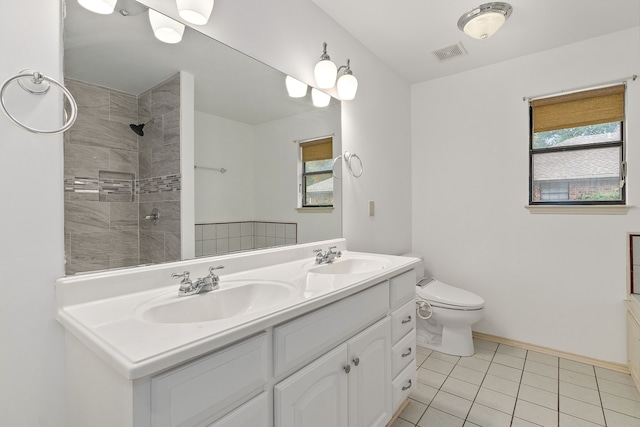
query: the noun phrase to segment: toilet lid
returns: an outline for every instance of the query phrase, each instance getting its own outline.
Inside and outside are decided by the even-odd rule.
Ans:
[[[416,290],[418,297],[429,301],[432,305],[446,307],[471,309],[484,307],[484,300],[474,293],[458,288],[446,284],[434,279],[421,286],[417,286]]]

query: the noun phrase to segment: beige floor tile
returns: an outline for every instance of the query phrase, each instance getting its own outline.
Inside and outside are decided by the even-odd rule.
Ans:
[[[522,370],[524,366],[525,360],[526,359],[518,357],[507,355],[509,354],[504,354],[497,352],[494,357],[492,362],[497,363],[518,369]]]
[[[600,405],[600,401],[601,402],[599,393],[595,390],[570,383],[565,382],[561,381],[559,384],[559,394],[565,396],[578,400],[595,405]]]
[[[492,360],[495,354],[495,352],[496,351],[483,348],[480,348],[476,347],[475,350],[473,357],[485,360],[490,361]]]
[[[447,361],[447,362],[455,364],[460,360],[460,356],[455,356],[435,351],[428,357],[433,358],[435,358],[441,360]]]
[[[420,367],[431,370],[448,376],[456,364],[449,362],[439,359],[430,356]]]
[[[640,419],[632,417],[606,409],[604,411],[607,424],[607,427],[640,427]]]
[[[535,404],[517,399],[514,416],[541,426],[548,427],[557,426],[558,422],[558,412]]]
[[[429,405],[437,393],[438,389],[422,383],[418,382],[412,390],[409,396],[412,399],[427,405]]]
[[[595,367],[596,375],[599,379],[604,379],[616,382],[630,386],[634,386],[633,380],[629,374],[627,374],[599,367]]]
[[[478,371],[485,373],[488,369],[490,365],[490,361],[483,359],[475,357],[462,357],[458,363],[458,366],[462,366]]]
[[[464,419],[456,417],[450,414],[432,407],[430,407],[425,413],[421,420],[417,425],[421,427],[462,427],[464,423]]]
[[[426,410],[428,405],[409,398],[409,404],[405,408],[400,415],[400,419],[401,418],[415,425],[420,419]]]
[[[529,350],[527,353],[526,359],[529,360],[540,363],[556,367],[558,367],[559,363],[559,357],[550,355]]]
[[[401,418],[396,418],[390,427],[414,427],[415,425]]]
[[[453,377],[449,377],[444,383],[440,389],[447,392],[466,399],[471,400],[475,399],[479,389],[479,386]]]
[[[474,343],[474,347],[481,348],[495,352],[500,344],[496,343],[476,338],[473,339]]]
[[[596,427],[600,425],[598,424],[592,423],[582,419],[566,414],[560,412],[559,417],[559,427]]]
[[[495,363],[492,363],[489,368],[487,372],[488,374],[497,376],[506,379],[513,381],[519,382],[521,379],[523,371],[518,369]]]
[[[492,375],[486,375],[482,384],[481,387],[500,392],[508,395],[516,398],[518,391],[519,387],[519,383],[502,378]]]
[[[558,380],[541,375],[530,372],[524,371],[522,378],[522,384],[526,384],[537,388],[551,392],[558,393]]]
[[[421,367],[417,371],[417,379],[419,383],[425,384],[435,388],[439,389],[447,378],[447,376],[434,371],[429,370]]]
[[[560,358],[559,363],[560,368],[569,370],[581,373],[586,375],[595,376],[594,366],[592,365],[566,359]]]
[[[559,371],[559,377],[560,381],[562,381],[597,390],[598,388],[595,376],[593,376],[561,368]]]
[[[509,427],[511,424],[511,415],[504,413],[500,411],[475,402],[473,404],[468,416],[467,420],[479,426],[488,427]]]
[[[526,360],[524,368],[525,371],[534,373],[540,375],[555,379],[558,379],[558,368],[556,367],[541,363],[530,360]]]
[[[598,379],[598,387],[601,392],[605,392],[611,394],[640,402],[640,395],[635,387],[636,386],[629,386],[622,383],[612,381],[604,379]]]
[[[464,420],[466,417],[472,404],[472,401],[459,397],[443,391],[439,391],[438,393],[432,401],[430,407],[437,409]]]
[[[610,394],[601,392],[600,394],[602,401],[602,405],[604,408],[640,419],[640,402],[634,400],[628,399]]]
[[[502,393],[485,388],[481,388],[475,400],[475,402],[510,415],[513,414],[516,398]]]
[[[518,394],[518,399],[524,400],[550,409],[557,410],[558,408],[558,394],[550,392],[524,384],[521,384]]]
[[[602,407],[594,405],[564,396],[560,396],[559,401],[559,406],[560,412],[594,423],[601,425],[604,425],[604,419]]]
[[[514,417],[512,421],[511,427],[539,427],[539,424],[535,424],[531,422],[518,418]]]
[[[452,377],[466,381],[476,385],[480,385],[484,379],[485,373],[481,372],[461,366],[456,366],[452,371],[450,375]]]
[[[527,352],[527,350],[503,344],[500,344],[495,352],[521,358],[525,359]]]

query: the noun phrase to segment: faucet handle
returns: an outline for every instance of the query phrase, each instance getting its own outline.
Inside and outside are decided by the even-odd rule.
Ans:
[[[316,253],[322,254],[323,250],[320,248],[318,249],[314,249],[313,252]]]
[[[224,267],[223,265],[218,265],[220,266],[213,267],[209,267],[209,272],[210,276],[213,276],[214,274],[214,270],[221,269],[225,268]]]
[[[181,283],[190,283],[190,281],[189,277],[190,273],[187,271],[185,271],[181,274],[173,273],[171,274],[171,278],[182,278]]]

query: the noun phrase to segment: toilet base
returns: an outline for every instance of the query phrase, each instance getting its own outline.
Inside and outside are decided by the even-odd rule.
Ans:
[[[456,356],[472,356],[474,353],[474,347],[472,335],[472,331],[470,326],[454,327],[442,326],[442,334],[434,334],[424,328],[417,328],[416,344],[420,346],[429,349]]]

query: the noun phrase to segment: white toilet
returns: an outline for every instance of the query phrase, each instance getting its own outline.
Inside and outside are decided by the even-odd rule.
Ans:
[[[444,283],[432,278],[421,278],[423,272],[418,269],[419,280],[416,286],[416,321],[417,345],[444,353],[459,356],[470,356],[474,354],[474,349],[471,326],[483,318],[484,314],[484,300],[476,294]],[[407,256],[422,258],[422,257],[408,253]]]
[[[484,314],[484,299],[468,291],[451,286],[434,279],[426,278],[421,280],[416,284],[417,344],[424,347],[444,353],[459,356],[470,356],[474,354],[474,349],[471,326],[483,318]]]

